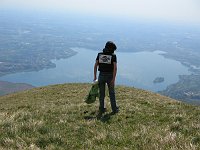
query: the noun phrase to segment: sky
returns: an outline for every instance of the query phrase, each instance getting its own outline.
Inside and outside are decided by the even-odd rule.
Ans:
[[[139,19],[158,20],[162,20],[180,22],[195,23],[200,24],[200,0],[0,0],[0,7],[5,9],[10,8],[15,8],[33,10],[57,11],[60,12],[72,12],[89,14],[107,16],[122,17],[131,19]]]

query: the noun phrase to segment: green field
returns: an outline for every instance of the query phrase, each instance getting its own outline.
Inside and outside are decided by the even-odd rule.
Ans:
[[[99,150],[109,149],[122,150],[166,150],[171,149],[176,150],[180,149],[185,150],[196,150],[200,149],[200,107],[185,104],[157,94],[146,91],[133,88],[118,86],[116,88],[116,95],[118,104],[120,107],[120,112],[112,116],[108,97],[106,97],[106,104],[108,111],[100,117],[98,114],[98,101],[89,105],[83,101],[92,84],[62,84],[38,88],[18,93],[0,97],[0,149],[59,149],[68,150],[72,149]]]

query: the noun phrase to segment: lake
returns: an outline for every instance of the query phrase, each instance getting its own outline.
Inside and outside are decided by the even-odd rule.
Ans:
[[[188,70],[188,68],[184,66],[179,62],[171,59],[166,58],[161,55],[164,52],[158,51],[152,52],[140,52],[134,53],[120,52],[116,52],[118,64],[118,70],[116,82],[117,85],[123,85],[140,88],[152,91],[158,91],[163,90],[169,85],[177,82],[179,78],[178,75],[183,75],[192,74]],[[97,54],[99,52],[91,50],[77,47],[78,48],[70,48],[78,52],[76,55],[71,57],[67,59],[55,60],[51,61],[56,64],[56,68],[48,69],[44,69],[40,71],[29,72],[25,72],[7,75],[0,78],[0,80],[21,83],[26,83],[31,84],[35,86],[44,86],[52,84],[67,83],[71,82],[76,83],[80,82],[82,83],[87,82],[91,83],[93,79],[93,68]],[[152,83],[156,77],[164,77],[164,82],[158,83]]]

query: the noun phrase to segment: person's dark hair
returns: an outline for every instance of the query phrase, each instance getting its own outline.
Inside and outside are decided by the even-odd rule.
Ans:
[[[108,41],[105,46],[105,48],[109,50],[109,51],[113,53],[117,48],[114,42],[110,41]]]

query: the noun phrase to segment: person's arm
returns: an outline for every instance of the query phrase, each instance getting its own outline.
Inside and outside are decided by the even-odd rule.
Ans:
[[[94,66],[94,77],[93,81],[95,81],[97,78],[97,68],[99,64],[98,60],[96,60],[96,62]]]
[[[115,80],[117,72],[117,63],[115,62],[113,62],[113,68],[114,66],[113,71],[113,78],[111,82],[114,86],[115,83]]]

